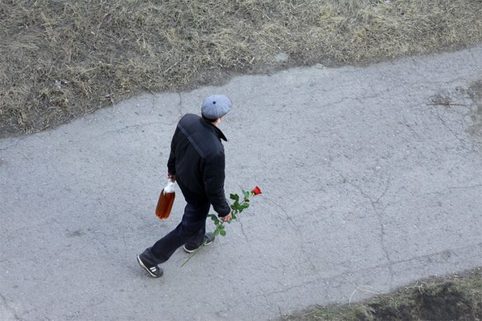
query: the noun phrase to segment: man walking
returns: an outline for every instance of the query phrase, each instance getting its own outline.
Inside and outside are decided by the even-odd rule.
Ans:
[[[214,242],[214,234],[205,232],[206,219],[211,205],[223,221],[227,222],[231,220],[231,209],[225,198],[224,186],[225,174],[225,158],[222,140],[226,141],[226,137],[218,127],[223,117],[230,111],[232,104],[230,99],[223,95],[213,95],[204,99],[201,109],[202,117],[192,114],[186,114],[179,122],[172,138],[170,156],[168,162],[168,177],[177,182],[187,203],[181,223],[173,230],[150,247],[137,257],[138,264],[152,277],[157,278],[162,276],[163,270],[157,265],[168,260],[178,247],[183,246],[186,252],[191,253],[201,246]]]

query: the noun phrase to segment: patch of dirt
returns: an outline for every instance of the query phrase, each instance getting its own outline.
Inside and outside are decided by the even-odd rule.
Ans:
[[[302,0],[292,1],[228,0],[156,1],[126,0],[74,1],[52,0],[1,0],[0,5],[0,137],[30,133],[50,128],[143,92],[175,91],[189,89],[200,85],[219,84],[238,74],[269,72],[289,67],[321,63],[325,65],[362,64],[408,55],[458,49],[482,42],[482,0]]]
[[[337,305],[313,308],[281,319],[283,321],[372,321],[411,321],[415,320],[434,321],[475,321],[482,320],[482,270],[479,268],[461,275],[454,275],[444,278],[433,278],[417,282],[390,294],[379,296],[358,304],[341,306]]]

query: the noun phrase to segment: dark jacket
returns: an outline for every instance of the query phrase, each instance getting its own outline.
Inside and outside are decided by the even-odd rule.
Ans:
[[[225,172],[225,158],[224,149],[221,140],[226,140],[226,138],[220,129],[198,116],[193,114],[187,114],[179,121],[171,143],[171,150],[168,165],[168,171],[170,175],[175,175],[179,185],[188,190],[189,194],[193,194],[202,199],[208,199],[219,216],[225,216],[230,213],[230,207],[226,200],[224,188]]]

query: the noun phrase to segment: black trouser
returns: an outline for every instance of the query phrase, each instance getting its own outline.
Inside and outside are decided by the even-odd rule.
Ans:
[[[191,248],[195,248],[201,245],[204,239],[206,220],[210,208],[210,204],[207,198],[197,196],[190,193],[179,183],[187,204],[185,208],[181,223],[175,229],[159,240],[150,248],[146,249],[142,255],[143,259],[150,265],[156,265],[167,261],[176,250],[181,246],[186,244]]]

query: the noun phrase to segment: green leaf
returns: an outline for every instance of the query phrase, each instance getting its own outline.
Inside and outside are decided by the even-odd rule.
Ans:
[[[226,231],[224,230],[220,230],[219,233],[221,236],[225,236],[226,235]]]
[[[234,200],[235,201],[239,201],[239,195],[237,194],[232,193],[231,195],[230,193],[230,199]]]
[[[220,220],[218,218],[215,214],[209,214],[209,216],[213,222],[217,225],[218,224]]]

